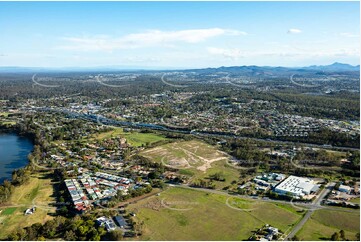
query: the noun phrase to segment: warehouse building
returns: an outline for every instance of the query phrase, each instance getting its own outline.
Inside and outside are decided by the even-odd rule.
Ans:
[[[308,178],[294,176],[290,176],[284,180],[275,187],[275,192],[282,195],[286,195],[288,194],[294,197],[302,198],[303,196],[311,194],[316,192],[319,190],[319,186],[315,184],[313,180]]]

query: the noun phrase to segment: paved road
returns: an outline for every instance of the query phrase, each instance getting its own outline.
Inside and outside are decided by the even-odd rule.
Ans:
[[[90,121],[96,122],[105,125],[119,126],[123,126],[137,128],[145,128],[155,130],[161,130],[169,132],[188,134],[192,134],[198,136],[203,136],[223,138],[247,139],[258,141],[265,141],[274,143],[293,144],[301,145],[318,148],[329,149],[354,150],[359,150],[359,148],[341,147],[337,146],[327,147],[317,144],[296,142],[280,140],[267,139],[255,138],[248,137],[231,134],[224,134],[216,133],[201,131],[190,131],[183,128],[169,127],[161,125],[156,124],[140,123],[121,121],[116,120],[104,117],[100,115],[88,115],[80,113],[73,112],[65,108],[60,109],[56,108],[39,107],[34,110],[38,110],[48,112],[53,112],[64,113],[74,118],[84,119]]]
[[[170,186],[177,187],[194,190],[201,191],[208,193],[213,193],[215,194],[229,196],[257,201],[275,203],[280,203],[285,204],[292,205],[297,208],[304,209],[309,209],[313,210],[322,209],[337,211],[352,212],[359,212],[359,210],[355,210],[335,207],[327,206],[322,206],[321,203],[322,200],[333,187],[336,183],[329,183],[326,187],[321,193],[318,197],[313,203],[295,202],[287,201],[283,200],[267,199],[263,199],[260,197],[255,197],[244,195],[236,195],[230,194],[227,192],[219,190],[208,189],[204,188],[192,187],[182,184],[167,184]]]
[[[275,203],[279,203],[291,205],[295,207],[299,207],[301,209],[309,209],[307,212],[297,225],[293,227],[290,233],[286,236],[285,240],[290,240],[303,226],[311,216],[314,211],[320,209],[330,210],[335,211],[340,211],[354,213],[359,213],[359,210],[355,210],[335,207],[323,206],[321,204],[322,201],[328,193],[332,190],[336,183],[332,182],[327,184],[316,199],[311,203],[292,202],[288,201],[267,199],[266,200],[259,198],[255,199],[251,196],[237,195],[233,195],[223,191],[201,188],[191,187],[187,185],[178,185],[171,184],[170,186],[183,188],[195,190],[222,195],[254,200],[257,201]]]
[[[308,210],[307,212],[297,225],[293,227],[292,231],[289,233],[285,239],[285,240],[289,240],[293,238],[296,234],[304,225],[308,220],[310,218],[314,211],[314,209],[310,209],[312,210]],[[320,206],[321,202],[328,193],[332,190],[335,185],[335,183],[328,183],[321,193],[320,194],[313,202],[312,204]]]

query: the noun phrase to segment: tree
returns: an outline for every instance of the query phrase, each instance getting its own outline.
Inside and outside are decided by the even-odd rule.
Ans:
[[[29,227],[28,227],[25,229],[27,234],[27,240],[36,240],[39,235],[41,235],[41,231],[42,225],[41,223],[36,223],[34,224]]]
[[[215,180],[218,181],[225,181],[225,178],[223,172],[218,172],[210,176],[210,178]]]
[[[331,236],[331,240],[334,241],[338,241],[339,239],[339,234],[340,233],[336,232]]]
[[[18,233],[14,232],[12,233],[8,236],[7,240],[12,241],[19,241],[19,237]]]
[[[142,177],[138,176],[136,178],[136,182],[138,183],[142,181]]]
[[[54,220],[50,220],[46,222],[43,226],[43,231],[44,235],[48,238],[53,238],[55,236],[56,232],[56,224]]]
[[[64,240],[69,241],[73,241],[77,240],[76,234],[73,232],[75,231],[69,230],[67,231],[66,231],[64,236]]]
[[[346,240],[345,235],[345,234],[344,230],[340,230],[340,236],[342,240]]]
[[[101,240],[101,236],[98,232],[98,230],[94,227],[92,227],[88,233],[89,240],[94,241],[99,241]]]
[[[68,215],[68,208],[66,206],[62,206],[58,211],[58,213],[65,216]]]
[[[89,230],[89,227],[85,225],[80,225],[82,226],[79,226],[77,231],[78,231],[81,236],[85,236]]]
[[[114,230],[110,232],[108,236],[109,238],[109,240],[114,241],[118,241],[122,240],[123,236],[123,231],[121,230]]]
[[[154,179],[158,178],[160,174],[156,172],[151,172],[148,174],[148,178],[150,179]]]
[[[107,232],[104,227],[100,226],[101,227],[98,227],[97,231],[98,229],[98,234],[101,236],[105,235]]]
[[[20,228],[18,229],[17,230],[17,231],[9,235],[8,239],[13,241],[18,240],[23,241],[21,240],[26,240],[27,234],[25,230],[26,229]]]
[[[300,241],[300,240],[297,236],[296,234],[292,239],[292,241]]]

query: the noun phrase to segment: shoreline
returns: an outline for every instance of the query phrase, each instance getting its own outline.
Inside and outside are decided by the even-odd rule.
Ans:
[[[12,135],[16,136],[20,138],[24,138],[28,140],[31,144],[32,148],[31,149],[28,153],[24,159],[26,159],[26,163],[25,164],[21,166],[16,168],[12,168],[10,178],[4,178],[4,180],[0,181],[0,186],[4,185],[5,180],[6,181],[10,181],[8,182],[13,183],[12,176],[13,172],[20,169],[25,169],[30,165],[30,161],[28,158],[29,155],[33,153],[35,144],[35,142],[32,134],[28,134],[21,132],[15,127],[14,126],[10,127],[1,127],[0,125],[0,136],[3,135]]]

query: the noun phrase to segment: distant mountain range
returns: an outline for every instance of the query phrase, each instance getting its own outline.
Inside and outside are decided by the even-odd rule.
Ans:
[[[336,62],[330,65],[318,66],[314,65],[307,67],[303,68],[305,69],[308,69],[324,71],[360,71],[360,65],[354,66],[347,64]]]
[[[360,65],[354,66],[347,64],[336,62],[330,65],[313,65],[305,67],[288,67],[256,66],[253,65],[249,66],[236,66],[212,68],[194,69],[172,69],[179,71],[181,70],[186,71],[190,71],[202,73],[217,72],[244,73],[252,74],[254,75],[267,73],[290,72],[294,71],[301,72],[305,71],[332,72],[360,72]],[[173,70],[170,68],[146,68],[113,66],[99,67],[77,67],[55,68],[27,67],[22,67],[11,66],[7,67],[0,67],[0,73],[20,73],[53,72],[82,72],[105,71],[149,71],[153,70],[158,71],[164,70],[169,71]]]
[[[228,67],[210,68],[202,69],[205,70],[215,70],[222,71],[243,70],[248,70],[252,71],[259,70],[276,70],[280,71],[295,70],[304,70],[325,71],[360,71],[360,65],[354,66],[347,64],[335,62],[336,63],[334,63],[330,65],[318,65],[320,66],[315,65],[304,67],[286,67],[278,66],[280,67],[264,66],[236,66]]]

